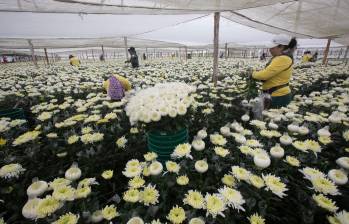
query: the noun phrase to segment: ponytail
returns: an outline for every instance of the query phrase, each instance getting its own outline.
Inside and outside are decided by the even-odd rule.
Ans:
[[[296,48],[297,44],[297,41],[295,37],[293,37],[290,41],[288,45],[286,46],[285,50],[292,49]]]

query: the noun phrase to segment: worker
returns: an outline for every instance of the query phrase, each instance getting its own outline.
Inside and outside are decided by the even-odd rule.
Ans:
[[[311,57],[310,61],[312,62],[316,62],[318,57],[318,52],[315,52],[313,56]]]
[[[138,68],[139,66],[138,56],[134,47],[130,47],[128,50],[128,51],[130,54],[130,59],[124,62],[127,63],[131,63],[133,69],[134,68]]]
[[[104,81],[103,83],[103,87],[106,91],[109,97],[113,100],[120,100],[125,96],[125,92],[131,90],[131,83],[125,78],[119,75],[111,75],[108,80]]]
[[[264,69],[259,71],[254,71],[252,74],[252,78],[263,82],[262,88],[264,95],[264,101],[265,109],[272,108],[279,108],[288,105],[292,99],[291,92],[289,85],[289,82],[292,75],[293,67],[293,55],[297,45],[296,39],[283,34],[275,35],[270,44],[268,44],[269,50],[272,56],[271,60],[269,61]]]
[[[79,59],[76,57],[72,55],[69,55],[70,65],[75,66],[80,66],[81,63]]]
[[[302,59],[302,63],[305,63],[310,62],[312,58],[311,51],[305,51],[303,56]]]

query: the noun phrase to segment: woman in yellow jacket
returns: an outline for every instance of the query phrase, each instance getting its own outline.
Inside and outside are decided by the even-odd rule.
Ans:
[[[295,38],[291,38],[286,35],[281,34],[274,37],[272,41],[269,45],[269,50],[272,56],[272,58],[266,65],[265,69],[258,71],[253,72],[252,77],[263,82],[262,89],[265,94],[270,94],[271,98],[271,108],[279,108],[285,106],[289,104],[292,98],[291,91],[289,85],[290,79],[292,75],[293,69],[293,53],[297,46],[297,42]]]
[[[103,87],[107,92],[108,96],[113,100],[120,100],[125,96],[125,92],[131,90],[131,83],[125,78],[119,75],[111,75],[109,79],[103,82]]]
[[[81,63],[79,59],[76,57],[72,55],[69,55],[69,57],[70,65],[75,66],[80,66]]]

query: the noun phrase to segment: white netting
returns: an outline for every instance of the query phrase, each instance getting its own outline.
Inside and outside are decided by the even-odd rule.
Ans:
[[[70,13],[121,14],[183,14],[204,13],[208,13],[216,11],[237,10],[274,4],[280,2],[289,2],[295,0],[16,0],[1,0],[0,11],[25,12],[33,12]]]
[[[336,38],[349,33],[349,2],[346,0],[300,0],[300,1],[285,3],[279,3],[271,6],[267,6],[222,13],[222,16],[233,21],[269,32],[276,33],[287,33],[301,37],[325,38],[332,37]]]

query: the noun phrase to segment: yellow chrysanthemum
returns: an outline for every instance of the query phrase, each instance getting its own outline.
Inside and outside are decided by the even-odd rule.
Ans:
[[[75,196],[75,189],[70,186],[61,186],[63,187],[55,188],[52,194],[52,196],[56,199],[60,201],[70,201],[74,200]]]
[[[332,195],[336,195],[340,194],[338,190],[336,185],[330,180],[324,177],[317,177],[310,179],[313,185],[313,187],[315,190],[316,191],[322,193],[326,195],[328,194]]]
[[[223,211],[226,209],[226,206],[222,198],[220,197],[216,194],[208,194],[208,192],[205,198],[206,205],[207,215],[212,215],[214,219],[217,215],[220,215],[224,217]]]
[[[78,222],[79,216],[71,213],[70,212],[66,214],[61,216],[60,217],[57,221],[56,221],[51,224],[76,224]]]
[[[128,191],[124,192],[123,199],[127,202],[135,203],[139,201],[140,197],[140,193],[139,190],[135,189],[129,189]]]
[[[148,186],[144,188],[144,189],[140,194],[140,201],[143,202],[144,205],[148,206],[150,205],[154,205],[158,203],[159,193],[155,186],[149,185]]]
[[[290,156],[286,156],[286,160],[285,160],[289,165],[293,166],[298,167],[300,166],[300,162],[296,157]]]
[[[175,205],[170,211],[167,217],[167,219],[173,223],[174,224],[179,224],[183,223],[183,222],[186,218],[185,212],[183,208],[182,207],[178,207],[178,205]]]
[[[185,194],[185,198],[183,199],[183,203],[191,206],[196,209],[200,209],[204,208],[204,199],[203,195],[199,192],[194,190],[189,190],[187,194]]]
[[[252,215],[248,218],[250,222],[250,224],[265,224],[265,219],[256,213]]]
[[[132,188],[138,188],[142,187],[145,183],[145,180],[142,178],[138,176],[133,178],[128,182],[129,187]]]
[[[87,186],[86,186],[76,189],[75,193],[75,197],[76,199],[85,198],[91,193],[91,187]]]
[[[178,176],[176,179],[176,181],[178,185],[183,185],[181,186],[186,185],[189,183],[189,178],[185,175],[181,175],[183,176]]]
[[[175,162],[171,161],[167,161],[166,164],[166,168],[168,172],[177,173],[179,172],[180,168],[180,166]]]
[[[318,194],[320,195],[313,195],[312,198],[314,199],[318,206],[319,206],[331,212],[336,212],[338,209],[333,201],[322,194]]]
[[[260,177],[256,175],[251,175],[249,178],[249,182],[255,187],[259,189],[265,186],[264,180]]]
[[[2,138],[0,138],[0,146],[4,146],[7,142],[6,139]]]
[[[38,218],[43,218],[48,216],[55,212],[55,211],[61,207],[61,203],[53,197],[49,195],[38,203],[37,212]]]
[[[113,176],[113,170],[105,170],[101,175],[103,178],[107,180],[112,178]]]
[[[225,174],[221,180],[223,184],[227,185],[227,186],[231,187],[235,186],[236,182],[235,178],[234,177],[234,176],[227,174]]]
[[[119,212],[118,214],[117,209],[115,206],[116,205],[107,205],[104,209],[103,207],[102,214],[103,218],[109,221],[118,216],[119,216]]]

